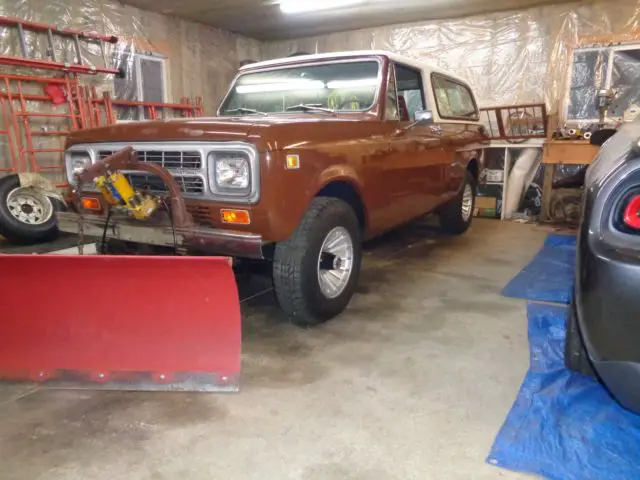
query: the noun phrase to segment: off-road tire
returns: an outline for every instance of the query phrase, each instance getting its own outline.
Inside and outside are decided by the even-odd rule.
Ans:
[[[465,177],[463,184],[458,194],[454,198],[444,205],[438,211],[441,229],[446,233],[458,235],[467,231],[471,224],[473,217],[473,213],[475,205],[476,185],[476,181],[471,172],[467,171]],[[470,214],[467,220],[463,215],[463,199],[465,190],[468,186],[472,189],[473,197]]]
[[[322,323],[340,314],[347,306],[355,291],[360,270],[362,254],[362,244],[360,226],[355,213],[351,207],[342,200],[326,197],[316,197],[301,222],[289,239],[277,244],[275,248],[272,273],[276,298],[281,308],[290,318],[293,323],[299,326],[308,327]],[[323,242],[329,232],[336,227],[343,227],[349,233],[353,246],[353,267],[347,283],[343,291],[336,298],[329,298],[322,293],[318,278],[318,260]]]
[[[590,361],[578,327],[575,303],[572,301],[569,310],[569,314],[567,320],[564,363],[567,369],[589,376],[595,377],[595,373]]]
[[[7,204],[9,194],[14,190],[21,187],[20,180],[18,175],[9,175],[0,179],[0,235],[7,239],[10,243],[27,245],[46,242],[55,239],[58,234],[57,220],[55,214],[55,212],[64,208],[63,204],[56,200],[43,195],[43,200],[50,202],[53,213],[47,221],[41,224],[30,224],[22,222],[12,215]]]

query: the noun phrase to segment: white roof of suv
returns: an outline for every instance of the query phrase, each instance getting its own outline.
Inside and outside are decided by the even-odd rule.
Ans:
[[[395,62],[420,70],[430,75],[431,72],[437,72],[460,81],[464,83],[468,83],[465,79],[452,73],[436,67],[428,63],[420,61],[410,57],[386,51],[378,50],[364,50],[360,51],[350,51],[304,55],[298,55],[277,59],[270,60],[248,64],[240,68],[241,72],[249,70],[268,68],[269,67],[311,61],[326,59],[336,59],[348,57],[361,57],[384,56]]]

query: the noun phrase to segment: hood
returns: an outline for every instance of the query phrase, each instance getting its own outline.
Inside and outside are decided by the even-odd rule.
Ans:
[[[277,144],[283,141],[284,137],[299,136],[306,138],[309,132],[332,130],[339,124],[350,123],[355,124],[371,119],[371,115],[359,114],[352,114],[341,116],[333,116],[320,113],[295,113],[267,116],[218,117],[204,117],[161,121],[125,122],[103,127],[76,131],[67,137],[67,148],[73,145],[86,143],[176,141],[247,141],[255,144],[260,148],[270,148],[275,149]]]

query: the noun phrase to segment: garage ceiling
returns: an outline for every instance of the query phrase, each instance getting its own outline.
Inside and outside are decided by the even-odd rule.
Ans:
[[[143,9],[177,16],[207,24],[219,28],[262,40],[275,40],[308,36],[400,23],[459,17],[563,2],[558,0],[362,0],[358,5],[328,10],[294,14],[285,14],[280,11],[279,0],[183,0],[179,2],[175,0],[122,0],[128,4]],[[320,3],[324,0],[297,0],[301,3],[306,2]]]

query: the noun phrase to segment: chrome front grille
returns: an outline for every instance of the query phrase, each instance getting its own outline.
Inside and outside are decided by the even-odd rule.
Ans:
[[[78,144],[69,148],[65,155],[66,170],[71,170],[74,152],[83,152],[88,155],[93,163],[102,160],[116,152],[128,147],[132,147],[141,162],[156,165],[167,170],[172,175],[186,199],[211,200],[233,203],[256,204],[260,197],[260,158],[255,146],[245,142],[185,141],[160,141],[156,142],[110,142],[90,144]],[[248,160],[251,179],[249,192],[217,191],[215,180],[215,160],[218,155],[233,157],[243,154]],[[125,170],[121,172],[126,175],[135,188],[141,190],[145,189],[151,193],[163,195],[168,193],[164,183],[154,175],[141,170]],[[74,180],[68,172],[69,182]]]
[[[198,172],[202,171],[202,157],[201,152],[189,150],[141,150],[135,149],[136,153],[140,162],[155,164],[170,171],[174,179],[178,184],[183,194],[201,196],[205,194],[205,183],[203,176],[183,175],[182,171]],[[134,172],[127,172],[127,177],[135,189],[145,190],[151,193],[163,195],[169,192],[161,178],[151,174]],[[100,161],[113,154],[116,150],[101,150],[96,153]]]
[[[155,194],[167,194],[168,190],[161,178],[154,175],[142,173],[129,173],[125,175],[136,190],[145,190]],[[204,181],[201,177],[193,176],[182,176],[177,175],[173,178],[177,182],[183,194],[200,195],[205,194],[205,188]]]
[[[202,157],[200,151],[175,151],[153,150],[136,150],[139,160],[146,163],[152,163],[167,169],[198,170],[202,168]],[[111,150],[98,150],[98,158],[101,160],[116,152]]]

